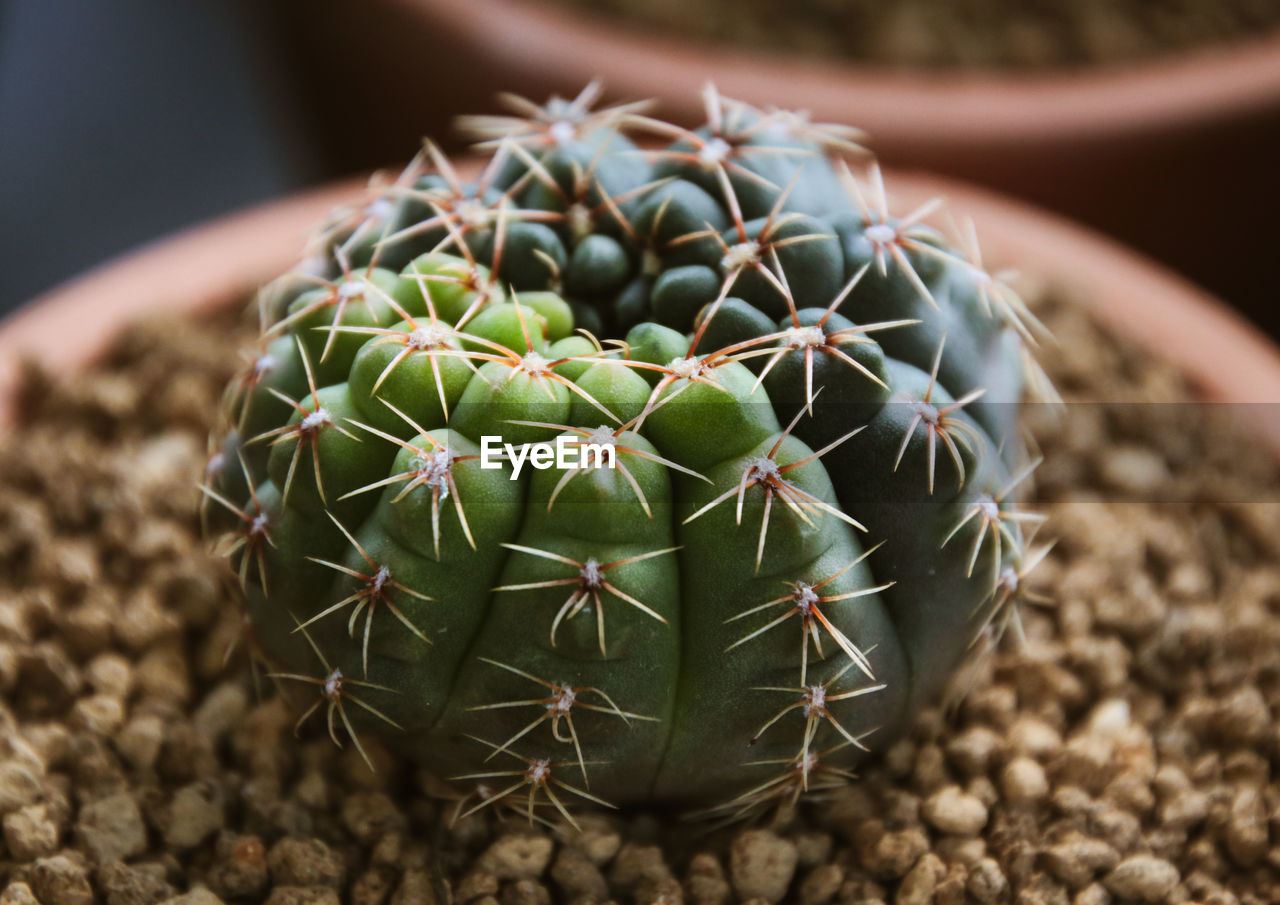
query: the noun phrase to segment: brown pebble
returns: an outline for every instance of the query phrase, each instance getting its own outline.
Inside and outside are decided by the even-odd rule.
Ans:
[[[1099,474],[1104,483],[1112,489],[1137,496],[1145,496],[1155,493],[1169,480],[1170,474],[1163,457],[1149,447],[1132,445],[1112,447],[1099,459]]]
[[[929,848],[929,839],[922,830],[915,828],[887,832],[877,821],[869,821],[859,832],[859,853],[861,862],[872,875],[880,879],[896,879],[903,876]]]
[[[568,844],[582,851],[590,861],[598,867],[604,867],[618,854],[622,844],[622,837],[612,825],[603,821],[594,821],[581,818],[582,831],[574,835],[568,840]]]
[[[1225,739],[1247,745],[1256,745],[1265,737],[1273,725],[1270,709],[1258,688],[1250,686],[1235,690],[1219,707],[1214,719],[1214,727]]]
[[[644,881],[653,881],[668,878],[671,874],[660,847],[655,845],[647,846],[628,841],[621,846],[609,869],[608,878],[611,884],[624,888],[634,888]]]
[[[131,792],[123,792],[88,803],[81,808],[75,827],[75,835],[80,848],[95,862],[123,861],[141,854],[147,849],[147,834],[141,811]]]
[[[28,884],[21,882],[12,882],[0,891],[0,905],[41,905]]]
[[[18,681],[20,669],[20,662],[17,645],[0,640],[0,696],[7,696],[12,693]],[[0,601],[0,610],[6,605]],[[0,625],[0,636],[4,630]]]
[[[1060,814],[1068,816],[1082,816],[1092,807],[1093,799],[1084,789],[1074,785],[1058,785],[1053,788],[1051,799],[1053,806]]]
[[[839,829],[845,836],[853,838],[860,828],[867,826],[873,818],[880,818],[878,797],[873,794],[876,783],[852,783],[844,785],[833,792],[822,812],[824,825]]]
[[[54,854],[58,848],[60,835],[58,826],[49,816],[48,808],[44,805],[29,805],[5,815],[3,822],[4,841],[10,857],[19,862],[31,861]]]
[[[1229,752],[1222,761],[1222,779],[1235,786],[1261,787],[1271,779],[1271,766],[1268,758],[1256,751],[1248,748],[1238,748]],[[1276,726],[1280,730],[1280,723]]]
[[[683,890],[677,879],[669,874],[665,876],[641,881],[635,888],[632,895],[637,905],[683,905]]]
[[[768,830],[750,830],[736,835],[730,847],[729,870],[731,882],[740,899],[760,898],[770,902],[779,902],[785,895],[796,870],[797,854],[794,843]]]
[[[720,862],[713,854],[706,852],[699,852],[691,859],[684,882],[684,888],[686,897],[692,905],[725,905],[732,898],[732,888],[726,878]]]
[[[118,615],[119,605],[114,589],[102,582],[85,589],[84,602],[67,610],[61,620],[61,634],[68,648],[82,661],[105,650],[114,640],[113,624]]]
[[[122,608],[114,627],[117,635],[127,648],[139,652],[151,647],[162,638],[175,635],[181,628],[177,614],[165,608],[152,589],[148,588],[144,592],[131,597],[128,606]]]
[[[1057,755],[1063,744],[1061,734],[1051,726],[1035,716],[1027,715],[1018,718],[1009,731],[1010,746],[1014,751],[1043,762]]]
[[[550,870],[551,879],[566,899],[583,897],[602,902],[609,897],[608,885],[600,869],[587,858],[580,850],[569,847],[562,847],[558,853]]]
[[[1141,821],[1137,815],[1105,802],[1099,802],[1089,810],[1094,834],[1100,839],[1122,852],[1130,850],[1136,845],[1141,835]]]
[[[531,879],[518,879],[505,884],[499,896],[499,905],[550,905],[552,899],[549,891],[543,884]]]
[[[915,764],[917,753],[917,747],[913,739],[906,737],[895,741],[887,747],[883,755],[883,761],[890,775],[896,778],[902,778],[909,775]]]
[[[248,709],[249,697],[244,687],[238,682],[223,682],[206,695],[192,716],[192,725],[199,734],[213,741],[219,740],[237,724]]]
[[[1070,905],[1111,905],[1113,898],[1106,888],[1100,883],[1092,883],[1076,893]]]
[[[84,670],[84,678],[96,692],[121,700],[127,699],[132,686],[132,668],[128,659],[114,652],[108,652],[95,657]]]
[[[437,905],[438,901],[435,884],[429,871],[421,869],[411,869],[405,871],[390,901],[390,905]],[[483,902],[496,903],[496,899],[487,897],[476,901]]]
[[[978,798],[963,791],[957,786],[945,786],[925,800],[922,810],[922,816],[930,825],[942,832],[962,836],[973,836],[980,832],[988,818],[988,809]]]
[[[52,857],[36,860],[31,876],[31,889],[43,905],[93,905],[94,896],[86,867],[79,858],[60,853]]]
[[[30,765],[12,760],[0,762],[0,816],[35,802],[40,793],[41,772]]]
[[[1045,800],[1049,792],[1049,784],[1044,768],[1038,761],[1026,756],[1020,756],[1008,761],[1001,773],[1001,793],[1006,802],[1016,807],[1033,806]]]
[[[341,802],[341,815],[344,827],[360,842],[368,844],[388,833],[402,832],[408,828],[408,819],[389,795],[383,792],[363,792],[346,796]]]
[[[182,787],[174,794],[167,811],[164,837],[167,844],[175,849],[184,849],[197,846],[223,826],[223,796],[221,790],[213,782],[198,782]]]
[[[49,767],[39,749],[24,738],[11,731],[6,731],[4,735],[0,735],[0,757],[4,758],[3,763],[22,768],[30,772],[33,776],[43,777]],[[10,727],[14,724],[7,710],[0,710],[0,725]]]
[[[239,899],[259,896],[266,891],[270,879],[265,846],[259,837],[252,835],[240,835],[224,829],[219,835],[215,847],[215,860],[209,871],[207,878],[210,888],[225,899]]]
[[[341,887],[345,874],[345,866],[340,856],[318,838],[286,838],[278,841],[270,849],[267,855],[267,864],[273,882],[278,885],[306,887],[313,886]]]
[[[298,886],[283,885],[274,887],[263,905],[341,905],[341,900],[337,891],[330,886]]]
[[[934,896],[934,905],[965,905],[966,899],[966,886],[968,878],[968,869],[962,864],[954,863],[946,867],[946,875],[936,886]]]
[[[937,886],[946,874],[946,868],[941,859],[932,853],[927,853],[920,858],[903,879],[894,897],[894,905],[928,905],[933,899]]]
[[[1115,772],[1117,766],[1114,759],[1115,745],[1113,740],[1105,736],[1092,733],[1083,733],[1069,740],[1052,766],[1053,773],[1057,782],[1081,787],[1096,795],[1100,793]]]
[[[162,719],[155,715],[142,715],[133,718],[126,723],[117,734],[114,741],[117,748],[125,759],[136,770],[143,771],[150,770],[155,764],[160,752],[164,738],[164,724]]]
[[[946,765],[946,758],[941,747],[935,744],[921,745],[917,751],[912,774],[912,783],[914,787],[925,792],[933,791],[947,783],[950,779]]]
[[[1173,829],[1187,829],[1203,821],[1208,816],[1210,804],[1209,797],[1204,793],[1194,790],[1179,791],[1159,808],[1160,820],[1165,827]]]
[[[841,865],[834,863],[824,863],[811,868],[801,881],[798,892],[798,898],[802,905],[823,905],[833,899],[843,883],[845,872]]]
[[[878,811],[881,819],[888,825],[897,826],[918,824],[920,820],[921,797],[905,789],[890,787],[881,790]]]
[[[1008,887],[1008,882],[998,863],[993,858],[982,858],[973,865],[969,872],[966,889],[973,898],[984,905],[1002,900],[1006,894]]]
[[[948,760],[967,777],[971,777],[986,774],[994,761],[1001,753],[1005,744],[1001,736],[986,726],[973,726],[961,732],[946,745],[945,750]]]
[[[535,879],[541,877],[549,865],[555,845],[550,838],[541,835],[511,834],[498,838],[477,860],[477,867],[492,874],[500,880]]]
[[[1161,624],[1166,615],[1167,606],[1160,594],[1152,588],[1145,588],[1139,593],[1111,593],[1100,596],[1094,603],[1094,616],[1097,624],[1100,628],[1113,630],[1129,640],[1137,640],[1152,634]]]
[[[58,769],[64,764],[70,750],[70,733],[66,726],[59,722],[42,722],[27,725],[24,729],[24,738],[29,745],[37,763],[42,764],[45,769]]]
[[[98,583],[100,574],[97,552],[89,538],[56,537],[38,551],[39,560],[36,566],[37,571],[65,592],[81,591]]]
[[[829,833],[821,832],[798,831],[790,834],[797,851],[797,864],[802,867],[810,867],[826,862],[830,859],[834,843],[833,837]]]
[[[1017,706],[1017,693],[1014,688],[1007,684],[998,684],[975,690],[964,702],[966,714],[975,722],[986,724],[998,730],[1005,730],[1014,722],[1018,715]]]
[[[114,751],[102,737],[94,733],[81,731],[71,736],[68,758],[68,767],[79,789],[80,795],[86,798],[97,798],[125,790],[129,785],[123,766]]]
[[[378,839],[373,846],[369,856],[372,863],[382,865],[398,865],[402,862],[406,848],[406,838],[400,833],[389,833]]]
[[[456,898],[462,902],[467,902],[487,896],[496,896],[500,889],[500,881],[492,874],[484,870],[472,868],[461,878],[454,891]]]
[[[949,863],[969,867],[988,855],[988,848],[986,840],[982,837],[971,837],[943,836],[935,841],[933,851]]]
[[[1164,901],[1178,883],[1179,874],[1176,868],[1167,861],[1147,855],[1137,855],[1124,860],[1108,873],[1103,881],[1107,889],[1119,897],[1152,903]]]
[[[972,778],[965,788],[966,793],[979,801],[989,810],[1000,801],[1000,794],[993,782],[984,775]]]
[[[1232,802],[1225,834],[1227,852],[1234,862],[1243,867],[1251,867],[1266,857],[1269,846],[1269,835],[1267,823],[1267,810],[1263,796],[1258,789],[1246,788],[1238,791]]]
[[[398,871],[388,865],[375,865],[362,872],[352,884],[349,894],[351,905],[383,905],[390,896],[398,879]]]
[[[314,811],[324,811],[329,809],[333,787],[326,775],[319,771],[314,769],[307,772],[294,787],[293,795],[296,800],[305,807]]]
[[[1072,888],[1081,888],[1090,882],[1098,872],[1108,870],[1116,866],[1121,858],[1116,850],[1105,842],[1077,833],[1073,833],[1065,839],[1046,849],[1043,854],[1044,863],[1053,875]]]
[[[1135,815],[1144,816],[1154,808],[1155,796],[1148,779],[1141,770],[1131,769],[1122,772],[1108,783],[1101,794],[1106,800]]]
[[[137,692],[156,701],[175,706],[183,706],[193,693],[185,652],[179,647],[172,645],[158,645],[148,650],[137,664],[134,675]]]
[[[114,860],[99,866],[94,873],[94,882],[100,894],[105,897],[105,905],[155,905],[173,897],[175,893],[173,886],[166,881],[163,870],[156,865],[130,866]]]

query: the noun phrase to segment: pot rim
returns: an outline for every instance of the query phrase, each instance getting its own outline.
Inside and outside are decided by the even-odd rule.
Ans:
[[[228,307],[296,262],[307,235],[337,205],[358,200],[363,182],[348,181],[271,200],[205,221],[152,241],[94,267],[33,298],[0,319],[0,432],[13,422],[12,403],[25,358],[36,358],[49,370],[78,371],[96,362],[128,323],[151,314],[170,313],[189,315],[209,314]]]
[[[558,83],[586,83],[597,73],[610,73],[612,92],[646,94],[651,84],[662,85],[662,101],[682,113],[698,113],[688,101],[710,77],[726,95],[751,100],[771,97],[779,106],[811,109],[816,115],[856,119],[873,137],[892,135],[896,144],[922,143],[952,147],[1071,145],[1246,117],[1280,105],[1280,29],[1258,36],[1128,63],[1045,71],[904,73],[885,67],[837,61],[809,61],[798,55],[765,56],[734,47],[709,47],[599,18],[520,0],[386,0],[404,14],[428,19],[437,35],[465,40],[470,47],[491,46],[514,66],[553,76]]]
[[[974,219],[988,260],[1018,262],[1024,272],[1069,289],[1104,325],[1181,370],[1209,401],[1225,403],[1280,403],[1280,350],[1249,323],[1202,290],[1129,249],[1058,216],[988,190],[933,175],[891,170],[885,176],[895,203],[907,208],[941,195],[953,212]],[[131,321],[155,313],[198,315],[228,308],[299,260],[305,235],[337,205],[360,202],[366,181],[352,179],[259,205],[188,229],[94,269],[37,298],[0,322],[0,432],[13,423],[13,399],[24,358],[35,355],[50,369],[73,372],[92,365]],[[1268,444],[1280,455],[1280,419],[1266,418],[1254,423]],[[49,336],[64,336],[64,341],[50,343]]]

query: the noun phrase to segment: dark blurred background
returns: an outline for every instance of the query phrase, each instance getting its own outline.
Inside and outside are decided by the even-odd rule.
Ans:
[[[114,255],[186,225],[307,184],[329,174],[303,137],[296,103],[258,3],[223,0],[0,0],[0,271],[6,275],[0,293],[0,310],[10,310],[31,296]]]

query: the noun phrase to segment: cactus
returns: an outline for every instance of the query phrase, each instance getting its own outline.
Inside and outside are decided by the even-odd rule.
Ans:
[[[542,820],[578,805],[665,802],[734,816],[841,784],[867,751],[884,746],[930,703],[974,644],[987,645],[1015,620],[1021,580],[1040,555],[1028,543],[1039,516],[1016,509],[1017,489],[1030,472],[1017,437],[1017,404],[1026,387],[1045,389],[1032,355],[1042,329],[1005,281],[923,222],[935,206],[891,217],[880,173],[851,130],[748,107],[706,89],[707,125],[691,132],[646,117],[637,105],[594,110],[596,85],[572,101],[510,101],[516,115],[465,119],[489,159],[467,179],[430,143],[395,182],[373,186],[369,203],[339,212],[318,232],[312,256],[261,293],[262,343],[226,394],[227,426],[203,486],[208,526],[237,569],[257,644],[282,683],[304,690],[335,742],[357,745],[371,732],[461,787],[460,814],[496,805]]]

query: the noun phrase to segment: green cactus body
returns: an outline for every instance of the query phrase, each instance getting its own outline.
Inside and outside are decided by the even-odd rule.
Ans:
[[[262,350],[227,394],[228,431],[210,468],[208,517],[238,567],[257,643],[281,675],[312,686],[335,741],[376,734],[462,787],[469,810],[499,801],[539,814],[576,804],[657,801],[742,812],[836,783],[930,702],[974,643],[998,634],[1012,617],[1020,578],[1034,561],[1013,495],[1022,477],[1015,416],[1038,326],[1010,290],[914,216],[890,218],[874,168],[865,188],[850,175],[848,134],[708,95],[709,126],[686,133],[618,108],[591,113],[589,97],[553,102],[525,119],[479,119],[494,154],[477,183],[462,182],[432,147],[370,205],[328,224],[319,241],[320,276],[293,273],[265,292]],[[621,133],[629,127],[673,137],[669,150],[643,153]]]

